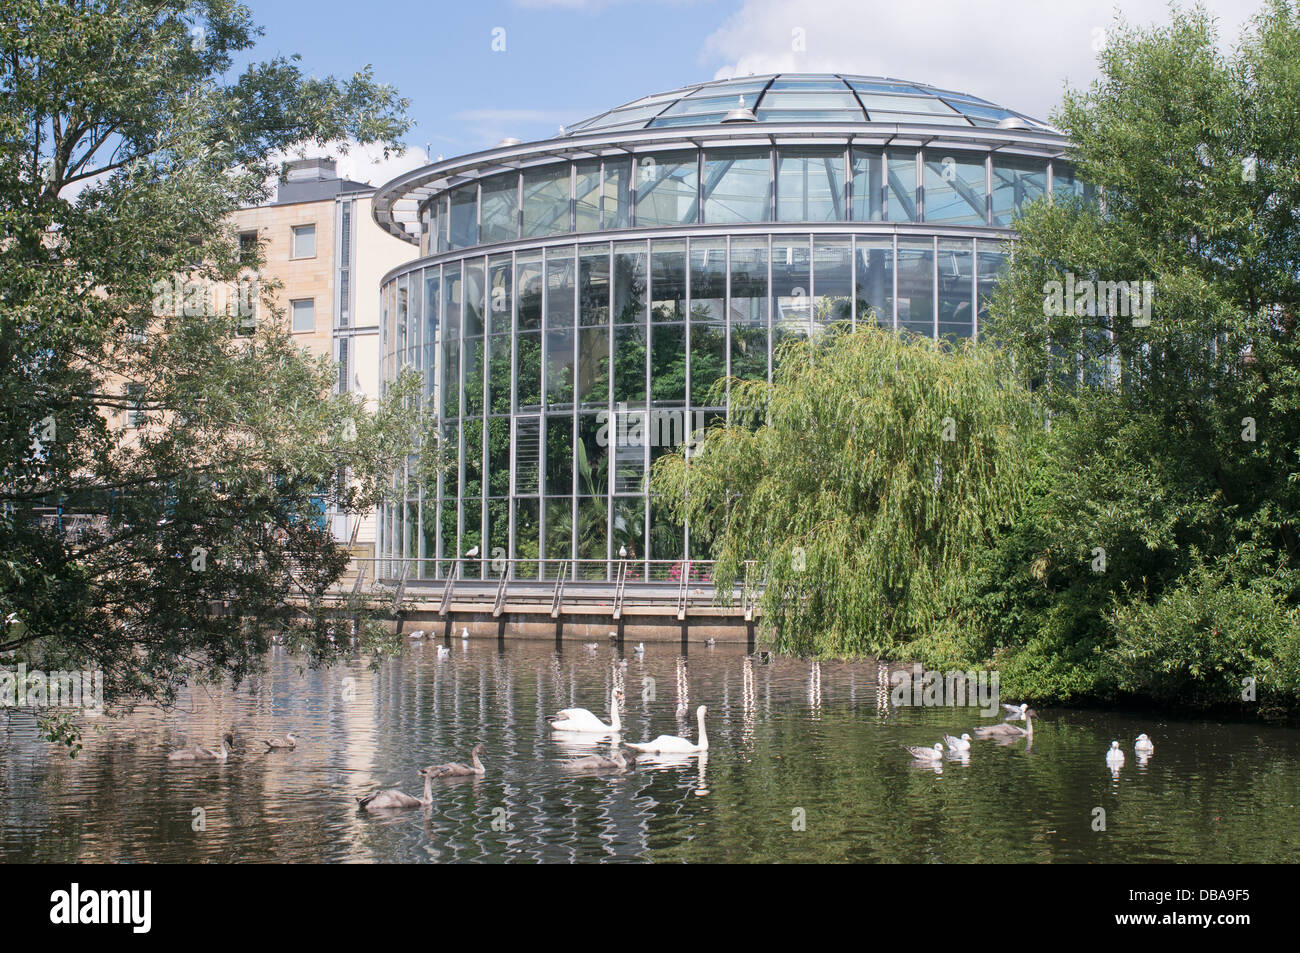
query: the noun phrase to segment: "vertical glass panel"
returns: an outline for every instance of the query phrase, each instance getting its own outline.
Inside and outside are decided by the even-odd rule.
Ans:
[[[645,245],[639,242],[615,246],[614,264],[615,276],[614,319],[616,323],[643,323],[646,319],[646,301],[647,265]]]
[[[421,507],[420,522],[420,528],[424,550],[426,562],[421,565],[421,577],[431,577],[436,574],[436,563],[431,561],[435,559],[437,551],[437,509],[435,495],[431,493],[426,495],[424,503]]]
[[[573,467],[573,430],[574,422],[572,414],[557,414],[546,417],[545,474],[545,493],[549,496],[568,496],[572,495]]]
[[[463,453],[464,478],[462,488],[462,495],[467,498],[477,498],[483,495],[482,477],[483,471],[483,424],[481,418],[466,418],[462,424],[464,442]]]
[[[446,418],[459,417],[459,393],[460,369],[459,358],[461,309],[463,284],[461,276],[461,262],[444,265],[442,285],[443,296],[442,319],[443,362],[442,367],[442,415]]]
[[[608,475],[609,447],[616,435],[602,414],[580,413],[578,417],[578,441],[575,448],[575,462],[578,494],[585,496],[604,496],[608,487]],[[600,535],[604,537],[603,526]]]
[[[770,149],[758,149],[732,150],[706,153],[704,163],[704,221],[711,223],[758,222],[771,220],[771,170]]]
[[[514,500],[514,545],[511,557],[516,560],[512,570],[514,578],[529,579],[538,579],[538,566],[540,531],[539,504],[536,498]]]
[[[1044,196],[1046,188],[1046,164],[1044,160],[1023,157],[994,155],[992,172],[993,180],[993,224],[999,226],[1010,225],[1015,215],[1028,203]]]
[[[813,266],[813,289],[816,295],[813,312],[814,328],[821,328],[838,321],[848,321],[851,316],[853,287],[853,265],[850,239],[815,236],[814,241]]]
[[[450,196],[450,247],[453,249],[469,247],[477,243],[478,234],[477,223],[477,182],[451,190]]]
[[[574,272],[575,262],[572,248],[548,249],[546,258],[547,280],[546,318],[547,378],[546,385],[547,403],[549,407],[572,406],[574,394],[575,338]]]
[[[425,300],[422,286],[423,272],[416,269],[409,274],[409,289],[408,320],[409,327],[408,346],[412,352],[412,363],[422,370],[427,366],[423,362],[422,336],[424,331],[423,305]]]
[[[482,549],[482,558],[488,560],[486,567],[489,576],[495,578],[498,574],[492,562],[499,555],[504,555],[509,552],[509,501],[504,499],[490,500],[487,505],[487,538]]]
[[[495,242],[515,240],[518,236],[518,176],[515,172],[486,178],[482,183],[481,242],[485,244]]]
[[[873,239],[858,237],[857,242],[856,295],[859,323],[876,323],[887,328],[893,328],[893,280],[894,258],[892,238]]]
[[[645,550],[643,539],[646,513],[646,500],[644,496],[615,496],[611,501],[612,529],[611,549],[615,558],[619,558],[620,549],[626,550],[628,561],[644,558]],[[638,567],[629,566],[629,578],[640,578]]]
[[[986,225],[986,200],[985,155],[927,149],[924,154],[925,179],[924,210],[925,222],[958,225]]]
[[[731,346],[731,376],[736,378],[765,380],[768,375],[768,245],[766,239],[734,238],[731,243],[731,286],[730,290]]]
[[[918,222],[915,152],[892,148],[888,154],[888,183],[887,202],[888,220],[896,222]]]
[[[867,150],[854,148],[851,153],[852,171],[853,217],[854,221],[884,221],[884,201],[885,193],[883,156],[881,150]]]
[[[1096,192],[1095,188],[1079,179],[1071,166],[1061,161],[1053,161],[1053,193],[1054,199],[1062,199],[1080,197],[1087,203],[1092,204],[1096,202]]]
[[[440,195],[431,202],[431,223],[433,228],[435,239],[430,241],[430,247],[438,252],[448,251],[447,232],[447,195]]]
[[[977,336],[987,318],[988,300],[1006,263],[1004,242],[982,240],[978,241],[977,321],[976,331]]]
[[[463,504],[463,530],[460,540],[460,552],[462,556],[475,547],[479,547],[479,556],[471,559],[461,559],[460,572],[463,578],[481,578],[486,564],[483,556],[482,541],[482,501],[477,498],[466,498]]]
[[[458,518],[456,502],[449,497],[443,501],[439,508],[439,529],[441,542],[442,560],[438,565],[436,576],[441,578],[447,576],[451,572],[454,565],[454,560],[458,553],[457,522]]]
[[[811,326],[810,297],[811,278],[809,240],[805,237],[795,239],[776,237],[772,245],[773,347],[774,356],[781,341],[792,334],[807,334]]]
[[[541,404],[541,376],[542,345],[540,331],[520,332],[515,340],[517,367],[517,385],[516,406],[518,410],[537,410]]]
[[[973,316],[972,298],[974,283],[974,265],[973,242],[969,240],[953,240],[941,239],[938,244],[938,255],[936,263],[939,289],[938,308],[938,330],[940,337],[954,340],[971,336]]]
[[[488,273],[486,294],[487,318],[487,333],[494,334],[510,333],[511,329],[511,284],[512,266],[511,255],[492,256],[488,261]]]
[[[645,227],[694,223],[697,217],[698,175],[697,152],[691,151],[638,157],[636,223],[638,227]]]
[[[601,228],[601,159],[590,159],[575,163],[574,205],[575,209],[575,230],[579,232],[593,231]]]
[[[600,326],[609,324],[610,287],[609,282],[610,257],[608,244],[581,246],[579,254],[579,294],[580,324],[584,326]]]
[[[543,570],[543,578],[550,579],[557,578],[561,567],[558,561],[571,558],[572,536],[572,513],[573,499],[571,495],[562,497],[547,497],[546,502],[546,518],[545,533],[546,537],[545,556],[547,562]]]
[[[487,424],[488,495],[494,497],[504,497],[510,494],[510,420],[505,417],[490,417]]]
[[[486,305],[485,295],[484,262],[480,257],[465,261],[465,303],[463,323],[463,335],[467,338],[484,334]]]
[[[514,444],[512,448],[515,472],[515,495],[536,495],[540,489],[539,474],[540,450],[540,417],[536,415],[519,416],[514,419],[515,433]]]
[[[615,327],[614,374],[614,401],[629,406],[644,406],[646,402],[647,372],[647,347],[646,328],[644,324],[632,325],[620,325]]]
[[[679,406],[685,404],[686,348],[685,325],[679,324],[655,324],[651,331],[652,355],[651,380],[652,400],[656,405]]]
[[[650,541],[648,557],[653,560],[682,560],[685,552],[685,540],[684,527],[672,518],[667,507],[653,497],[650,500]],[[679,565],[670,567],[654,567],[656,581],[676,582],[683,567]]]
[[[926,337],[934,337],[934,254],[931,239],[921,240],[900,240],[898,247],[897,278],[897,297],[898,327]]]
[[[485,338],[480,336],[476,338],[466,338],[464,342],[464,412],[467,417],[482,415],[484,405],[484,382]]]
[[[395,280],[396,294],[396,312],[395,321],[396,339],[395,346],[399,366],[405,365],[407,356],[409,323],[408,316],[408,275],[401,275]]]
[[[517,300],[517,331],[540,330],[542,323],[542,297],[544,288],[541,253],[535,252],[526,255],[521,253],[516,260]]]
[[[425,299],[424,366],[427,370],[425,381],[425,395],[433,395],[436,381],[436,360],[439,324],[440,285],[440,269],[436,266],[425,269],[424,289]]]
[[[686,314],[686,265],[685,242],[680,240],[661,240],[652,243],[651,264],[652,268],[650,290],[652,296],[651,309],[651,319],[653,323],[684,321]]]
[[[578,559],[584,561],[606,560],[607,556],[607,501],[605,497],[582,497],[578,499],[577,527],[575,533]],[[606,579],[607,567],[603,564],[591,562],[581,562],[578,568],[579,577],[587,579]]]
[[[525,170],[523,174],[523,235],[528,238],[570,232],[570,166],[566,163]]]
[[[721,239],[692,240],[690,251],[691,279],[690,336],[690,403],[692,407],[724,406],[724,395],[712,401],[708,395],[715,382],[726,376],[726,287],[727,283],[726,242]]]
[[[778,217],[779,221],[841,221],[845,219],[844,198],[845,189],[844,150],[840,148],[779,149],[777,183]]]
[[[631,157],[611,158],[604,159],[604,177],[602,211],[602,229],[631,228],[632,220]]]
[[[584,406],[606,407],[609,400],[609,354],[610,340],[608,327],[583,328],[579,329],[579,345],[577,371],[579,401]]]

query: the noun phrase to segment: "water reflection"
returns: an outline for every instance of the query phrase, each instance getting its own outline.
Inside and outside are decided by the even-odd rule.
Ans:
[[[648,645],[644,654],[533,642],[471,641],[443,659],[427,638],[374,670],[360,660],[315,672],[277,646],[264,676],[237,689],[193,689],[174,713],[147,710],[94,724],[76,761],[52,754],[31,723],[16,715],[0,738],[0,858],[7,860],[136,861],[544,861],[644,859],[674,861],[1236,861],[1294,861],[1300,842],[1294,806],[1300,799],[1300,733],[1286,728],[1164,720],[1109,712],[1041,711],[1033,740],[975,741],[970,754],[920,766],[902,749],[989,724],[975,709],[897,708],[890,703],[888,666],[751,658],[738,646],[719,645],[686,659],[676,645]],[[554,737],[544,716],[565,707],[585,707],[604,717],[611,691],[622,691],[623,740],[694,734],[694,706],[708,705],[709,752],[639,757],[629,771],[568,771],[574,759],[614,752],[613,738]],[[464,760],[478,741],[485,743],[487,776],[434,781],[431,806],[380,817],[358,812],[354,797],[389,787],[418,795],[423,765]],[[232,730],[236,751],[228,763],[171,764],[167,752],[194,743],[210,744]],[[1144,731],[1161,746],[1160,759],[1127,750],[1132,763],[1112,774],[1103,756],[1112,738],[1135,738]],[[298,748],[267,752],[261,739],[281,737],[294,730]],[[806,811],[806,830],[794,832],[789,821],[794,808]],[[1107,832],[1091,830],[1096,807],[1107,811]]]

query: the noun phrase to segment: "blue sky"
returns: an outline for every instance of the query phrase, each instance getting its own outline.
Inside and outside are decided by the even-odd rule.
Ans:
[[[1103,0],[769,0],[522,0],[443,3],[426,0],[311,0],[245,0],[267,32],[254,55],[299,53],[310,73],[344,75],[371,63],[379,79],[394,85],[411,100],[410,155],[369,167],[340,167],[343,173],[377,182],[425,160],[425,143],[430,157],[456,155],[489,147],[507,135],[526,140],[551,137],[561,126],[647,94],[719,76],[785,70],[856,72],[897,77],[967,91],[1046,120],[1066,83],[1082,86],[1093,79],[1096,51],[1113,19],[1117,4]],[[1220,18],[1225,47],[1263,0],[1208,0],[1207,7]],[[1166,0],[1129,0],[1120,5],[1130,22],[1149,23],[1166,19]],[[491,49],[496,27],[505,29],[505,52]]]

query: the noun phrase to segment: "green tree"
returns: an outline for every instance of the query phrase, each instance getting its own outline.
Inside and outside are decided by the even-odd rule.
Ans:
[[[1026,392],[1011,384],[997,352],[968,343],[958,347],[865,327],[791,339],[783,345],[772,382],[732,380],[732,426],[714,426],[695,450],[666,456],[656,463],[651,486],[677,518],[688,518],[693,532],[714,541],[717,582],[724,592],[745,575],[744,561],[753,560],[766,580],[762,616],[779,650],[803,654],[944,656],[960,609],[972,552],[985,545],[1019,505],[1029,452],[1043,427]]]
[[[1005,659],[1004,686],[1041,698],[1134,693],[1193,703],[1241,702],[1244,682],[1256,679],[1261,700],[1296,698],[1300,584],[1296,571],[1300,508],[1300,350],[1295,335],[1300,282],[1300,22],[1293,4],[1275,1],[1266,7],[1235,52],[1221,53],[1212,19],[1201,9],[1175,14],[1167,26],[1145,31],[1117,23],[1100,58],[1101,78],[1087,90],[1068,93],[1057,122],[1069,138],[1079,176],[1103,190],[1102,204],[1064,201],[1030,208],[1017,223],[1020,241],[993,303],[988,330],[1053,412],[1051,452],[1043,458],[1024,520],[1001,540],[983,568],[984,651]],[[1148,319],[1098,284],[1100,302],[1066,307],[1059,293],[1067,283],[1125,282],[1154,290]]]
[[[293,59],[277,58],[232,73],[233,59],[252,47],[259,32],[245,7],[223,0],[8,0],[0,30],[0,186],[0,498],[0,653],[50,669],[101,669],[109,702],[171,701],[189,678],[241,677],[256,668],[270,637],[287,629],[315,663],[347,650],[320,605],[320,594],[339,577],[348,560],[322,523],[324,504],[364,511],[383,495],[386,478],[411,449],[416,384],[402,380],[372,414],[352,395],[329,396],[334,368],[299,351],[265,297],[254,333],[238,309],[163,307],[160,293],[178,278],[206,285],[236,281],[241,265],[238,242],[226,221],[233,209],[265,201],[276,170],[271,157],[306,142],[395,142],[405,128],[404,102],[365,71],[345,80],[309,78]]]

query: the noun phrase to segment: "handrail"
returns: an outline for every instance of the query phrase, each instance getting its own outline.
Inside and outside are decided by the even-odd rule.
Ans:
[[[456,579],[459,572],[459,562],[457,561],[454,565],[452,570],[448,575],[441,602],[438,612],[439,616],[445,616],[449,608],[453,592]]]
[[[689,559],[684,564],[679,586],[677,608],[677,617],[678,621],[684,621],[686,616],[686,606],[690,575],[691,563]]]
[[[352,587],[352,596],[358,596],[369,567],[365,563],[358,565],[358,571]]]
[[[569,560],[564,560],[561,565],[557,578],[552,601],[551,614],[551,618],[558,618],[562,604],[563,593],[565,576],[569,568]]]
[[[394,592],[393,605],[395,610],[399,607],[404,597],[408,579],[409,569],[409,564],[404,562],[399,583]]]
[[[493,617],[499,617],[502,613],[504,608],[507,590],[508,573],[503,570],[501,574],[493,609]]]
[[[620,560],[613,603],[612,618],[616,621],[621,618],[628,570],[627,561],[624,557]]]

